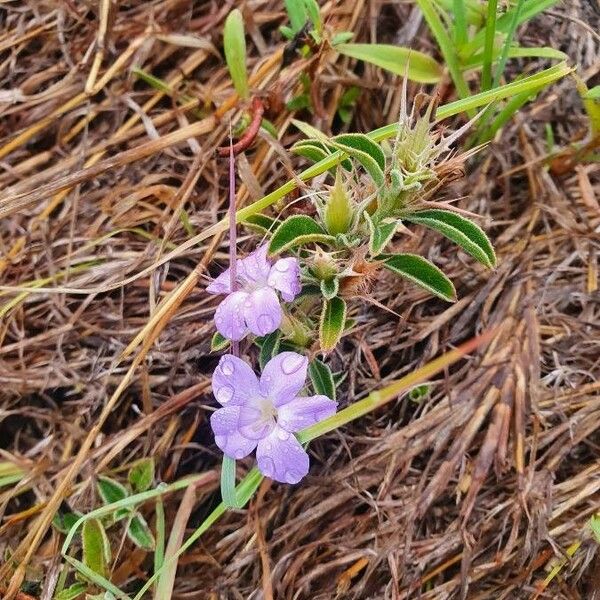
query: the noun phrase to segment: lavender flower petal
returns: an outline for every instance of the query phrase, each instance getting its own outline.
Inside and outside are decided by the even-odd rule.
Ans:
[[[271,267],[271,263],[267,258],[267,245],[263,245],[250,254],[239,262],[239,273],[240,277],[247,282],[254,283],[258,283],[262,285],[266,285],[267,280]]]
[[[274,357],[266,364],[261,377],[259,386],[261,391],[264,396],[270,398],[276,408],[280,407],[294,399],[303,387],[305,383],[307,373],[308,361],[306,357],[294,352],[282,352]]]
[[[224,294],[229,294],[231,291],[231,282],[230,269],[228,268],[218,276],[206,287],[206,291],[211,294],[217,295]]]
[[[281,292],[282,298],[288,302],[292,301],[301,291],[300,280],[300,269],[298,259],[291,257],[277,260],[270,270],[267,281],[268,285]]]
[[[266,476],[280,482],[293,484],[298,482],[308,473],[309,465],[309,457],[293,434],[286,431],[277,425],[270,435],[259,441],[256,454],[259,470]]]
[[[242,360],[230,354],[222,356],[212,376],[212,387],[213,393],[218,402],[223,406],[236,405],[253,405],[256,398],[260,398],[259,385],[258,380],[254,372],[248,364]]]
[[[215,441],[218,447],[228,456],[235,459],[239,459],[243,458],[252,452],[257,444],[256,440],[251,440],[243,436],[237,429],[240,409],[244,407],[234,406],[222,408],[214,412],[210,419],[212,428],[215,435]]]
[[[232,293],[228,296],[220,303],[215,312],[215,321],[216,327],[220,334],[226,338],[232,340],[240,340],[247,334],[247,329],[242,310],[244,303],[249,296],[246,292],[239,291]]]
[[[284,429],[291,432],[296,432],[306,427],[333,415],[336,411],[337,403],[326,396],[322,395],[316,395],[309,397],[296,397],[291,401],[282,406],[278,410],[278,425]]]
[[[258,336],[264,336],[276,330],[281,323],[282,317],[282,312],[279,300],[275,291],[269,287],[265,287],[252,292],[246,299],[243,306],[243,313],[248,329],[254,334]]]

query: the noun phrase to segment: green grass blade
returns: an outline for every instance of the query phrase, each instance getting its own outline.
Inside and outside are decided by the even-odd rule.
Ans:
[[[524,0],[517,0],[517,6],[513,9],[513,13],[504,43],[500,60],[495,71],[492,87],[496,87],[499,83],[507,62],[510,50],[518,24],[519,18],[524,4]]]
[[[492,86],[492,65],[496,32],[497,4],[497,0],[488,0],[485,33],[482,74],[481,83],[481,91],[489,90]]]
[[[468,39],[467,20],[464,0],[453,0],[454,30],[454,42],[459,49],[466,43]]]
[[[348,44],[339,44],[335,47],[336,51],[344,55],[370,63],[400,76],[406,76],[410,80],[422,83],[436,83],[440,81],[443,73],[442,67],[431,57],[423,53],[407,48],[384,44],[370,44],[350,43]]]
[[[431,0],[416,0],[439,46],[457,91],[459,98],[466,98],[470,95],[470,91],[464,79],[463,78],[455,46],[442,22],[436,8]],[[471,108],[467,111],[471,119],[475,115]]]

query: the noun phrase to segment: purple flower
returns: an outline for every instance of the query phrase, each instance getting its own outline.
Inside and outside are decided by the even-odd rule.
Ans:
[[[259,380],[248,364],[231,354],[224,355],[213,373],[212,386],[214,396],[222,406],[211,415],[211,423],[217,446],[228,456],[238,460],[248,455],[256,448],[256,456],[259,470],[266,476],[280,482],[296,483],[307,474],[309,467],[309,457],[293,433],[335,414],[336,402],[325,396],[318,395],[307,397],[298,395],[304,386],[307,372],[308,361],[306,357],[294,352],[282,352],[267,362]]]
[[[249,331],[258,336],[263,336],[276,330],[281,325],[282,311],[277,293],[279,291],[284,301],[292,301],[300,291],[300,270],[297,258],[281,258],[273,264],[267,259],[267,246],[263,245],[245,258],[236,262],[236,278],[238,286],[236,291],[231,292],[230,269],[219,275],[206,289],[210,294],[227,294],[226,298],[220,303],[215,313],[216,327],[220,334],[231,340],[241,340]]]

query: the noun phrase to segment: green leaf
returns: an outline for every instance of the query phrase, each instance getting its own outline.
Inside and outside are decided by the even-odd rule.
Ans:
[[[432,57],[412,49],[386,44],[366,44],[351,43],[347,44],[336,44],[335,51],[350,57],[368,62],[402,77],[406,74],[409,80],[421,83],[436,83],[441,80],[443,69]]]
[[[269,360],[271,360],[278,352],[281,339],[281,332],[279,329],[262,338],[262,342],[260,346],[259,360],[259,364],[261,371]]]
[[[83,554],[83,561],[86,566],[94,572],[103,577],[108,576],[111,557],[110,544],[102,523],[97,519],[90,519],[84,522],[82,532]]]
[[[337,277],[326,280],[321,280],[320,285],[320,289],[322,294],[325,299],[330,300],[338,295],[339,289],[339,281]]]
[[[287,12],[293,34],[299,32],[305,24],[307,16],[306,6],[304,0],[284,0],[285,7]]]
[[[496,264],[496,257],[492,246],[487,236],[479,226],[457,213],[436,209],[415,212],[403,218],[408,221],[426,226],[441,233],[454,242],[474,258],[489,268],[493,268]]]
[[[598,543],[600,544],[600,514],[597,514],[592,516],[589,523]]]
[[[527,0],[520,9],[518,5],[508,10],[496,20],[495,30],[496,34],[501,33],[508,33],[511,28],[519,25],[531,19],[538,14],[551,7],[557,4],[559,0]],[[483,47],[485,43],[485,29],[482,29],[462,48],[460,53],[462,57],[467,57],[477,50]],[[518,8],[519,9],[517,21],[514,21],[514,15]]]
[[[110,478],[104,476],[99,478],[97,485],[98,491],[105,505],[120,501],[128,496],[128,491],[122,484]]]
[[[508,58],[543,58],[561,60],[565,60],[569,57],[565,53],[550,47],[511,47],[507,54]],[[462,65],[462,69],[468,69],[480,67],[483,63],[484,56],[481,52],[467,59]],[[493,61],[496,62],[501,58],[500,52],[496,51],[493,57]]]
[[[353,220],[353,212],[350,200],[343,183],[339,169],[338,168],[334,185],[331,189],[330,193],[325,205],[323,219],[328,232],[332,235],[347,232]]]
[[[597,85],[585,92],[583,96],[582,97],[586,99],[596,100],[600,100],[600,85]]]
[[[81,516],[81,513],[69,512],[62,513],[60,512],[56,512],[53,518],[52,523],[55,528],[62,533],[68,533],[73,526],[78,520]]]
[[[333,376],[329,367],[319,359],[315,358],[310,361],[308,371],[315,393],[318,394],[324,395],[334,400],[336,399],[336,388]]]
[[[326,234],[325,230],[312,218],[306,215],[294,215],[287,218],[277,229],[273,235],[269,245],[269,254],[271,255],[283,252],[293,247],[314,242],[321,242],[331,244],[335,242],[335,237]]]
[[[215,332],[212,337],[211,342],[211,352],[216,352],[221,351],[229,347],[230,341],[219,333]]]
[[[309,139],[311,140],[302,140],[296,143],[291,147],[291,151],[297,154],[315,162],[322,160],[330,156],[333,152],[333,148],[329,148],[321,141]],[[352,164],[350,160],[346,158],[341,161],[341,164],[347,172],[352,170]]]
[[[227,507],[238,507],[235,487],[236,471],[236,460],[226,455],[223,454],[221,474],[221,493],[223,504]]]
[[[134,544],[140,548],[149,552],[153,551],[155,547],[155,540],[151,530],[145,519],[141,514],[137,513],[133,517],[130,522],[127,531],[128,536]]]
[[[398,224],[395,220],[388,223],[379,222],[375,223],[369,214],[365,210],[364,217],[368,224],[370,233],[369,244],[369,250],[372,256],[380,254],[393,237],[396,231]]]
[[[333,35],[331,39],[331,45],[334,46],[348,42],[354,37],[354,33],[350,31],[346,31],[344,32],[340,32]]]
[[[535,74],[489,90],[452,102],[446,104],[438,108],[435,115],[436,120],[442,120],[459,113],[490,104],[496,101],[515,96],[524,92],[533,92],[541,89],[572,72],[572,69],[567,66],[563,61],[559,64],[539,72]]]
[[[72,585],[68,588],[64,589],[54,596],[54,600],[76,600],[86,591],[87,587],[86,583],[79,582]]]
[[[315,32],[320,35],[322,32],[322,24],[319,5],[315,0],[303,0],[306,11],[306,13],[310,19],[313,25]],[[314,40],[319,43],[321,37],[318,37]]]
[[[344,152],[359,162],[369,174],[373,180],[378,186],[382,186],[385,181],[384,173],[386,164],[384,153],[380,146],[364,134],[342,134],[331,139],[331,143],[333,147]]]
[[[382,255],[383,266],[398,275],[418,285],[429,292],[447,301],[452,302],[456,300],[456,295],[454,286],[448,278],[441,270],[426,259],[420,256],[412,254],[398,254],[394,255]]]
[[[131,468],[128,474],[128,480],[134,493],[137,493],[145,491],[150,488],[153,482],[155,473],[155,465],[153,457],[149,457],[140,460],[138,463]]]
[[[454,83],[458,95],[461,100],[470,96],[470,90],[460,70],[460,63],[457,52],[457,48],[450,36],[440,17],[439,8],[432,0],[415,0],[422,12],[429,27],[439,46],[446,65]],[[468,113],[470,118],[474,118],[474,112],[469,108]]]
[[[249,97],[249,90],[247,78],[246,63],[246,50],[245,33],[242,12],[238,9],[233,9],[226,18],[223,34],[223,41],[225,56],[232,81],[237,92],[240,97],[245,99]]]
[[[346,319],[346,303],[342,298],[336,297],[329,300],[324,300],[321,315],[319,333],[320,346],[322,351],[327,352],[333,350],[340,339],[343,332]]]
[[[279,223],[277,219],[261,214],[255,214],[257,215],[252,215],[244,221],[244,224],[262,233],[266,233],[274,231]]]

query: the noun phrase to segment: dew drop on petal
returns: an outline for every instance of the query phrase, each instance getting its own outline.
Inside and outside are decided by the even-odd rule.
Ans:
[[[290,435],[288,432],[281,428],[279,428],[277,432],[277,437],[282,441],[289,439]]]
[[[245,453],[243,449],[238,449],[234,451],[234,453],[236,458],[239,459],[243,458]]]
[[[266,314],[262,314],[257,318],[257,323],[259,330],[265,334],[272,331],[274,328],[274,321],[271,316]]]
[[[258,465],[260,470],[264,475],[271,478],[275,470],[275,466],[273,460],[267,457],[263,457],[261,461],[260,461]]]
[[[295,353],[291,353],[283,359],[281,365],[282,369],[285,374],[290,375],[298,371],[303,366],[305,362],[305,358],[301,355]]]
[[[217,390],[215,394],[216,399],[222,404],[226,404],[232,399],[234,394],[234,390],[232,386],[226,385]]]
[[[227,359],[222,361],[221,365],[221,369],[224,375],[228,376],[232,375],[234,371],[234,367],[232,363]]]
[[[275,265],[276,270],[281,271],[279,272],[284,272],[288,271],[289,267],[288,262],[282,261],[278,261]]]

